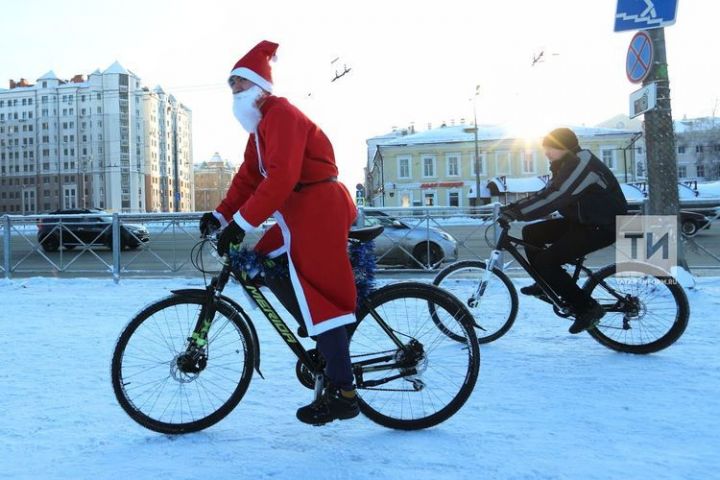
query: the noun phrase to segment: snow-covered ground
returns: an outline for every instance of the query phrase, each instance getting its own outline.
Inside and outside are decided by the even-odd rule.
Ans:
[[[517,323],[505,337],[481,348],[482,364],[477,387],[467,404],[453,418],[433,429],[415,432],[391,431],[362,418],[313,428],[295,420],[295,409],[309,401],[312,393],[298,384],[294,372],[295,359],[264,320],[256,322],[263,346],[262,367],[266,380],[255,376],[243,401],[226,419],[205,431],[176,438],[157,434],[138,426],[118,407],[112,391],[108,368],[115,340],[126,323],[142,306],[169,293],[169,289],[202,285],[198,279],[124,279],[117,285],[110,280],[36,278],[0,281],[0,360],[0,462],[3,479],[225,479],[304,478],[327,479],[493,479],[497,478],[556,479],[717,479],[720,471],[720,331],[714,311],[720,308],[720,278],[701,277],[689,296],[693,312],[685,335],[669,349],[649,356],[620,355],[601,346],[586,335],[572,336],[567,333],[568,322],[554,317],[545,303],[523,297]],[[226,291],[243,303],[238,286]],[[528,282],[517,278],[518,287]]]

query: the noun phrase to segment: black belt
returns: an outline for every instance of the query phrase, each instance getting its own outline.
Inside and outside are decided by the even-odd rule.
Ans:
[[[294,188],[294,191],[297,192],[301,191],[304,188],[314,185],[322,183],[333,182],[337,182],[337,178],[336,176],[333,176],[320,180],[312,182],[302,183],[297,183]]]

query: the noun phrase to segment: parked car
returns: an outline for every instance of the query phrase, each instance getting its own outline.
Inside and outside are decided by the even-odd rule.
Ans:
[[[709,229],[710,219],[702,213],[694,211],[682,209],[679,213],[680,217],[680,230],[683,235],[690,237],[694,236],[701,228]],[[628,214],[632,215],[641,213],[643,208],[642,203],[629,203]]]
[[[70,250],[76,247],[105,246],[112,249],[112,219],[108,213],[98,209],[61,209],[49,213],[53,218],[43,218],[38,221],[38,227],[37,238],[43,249],[48,252],[57,251],[60,246]],[[121,248],[137,249],[140,245],[151,240],[146,226],[121,222],[120,228],[121,236]]]
[[[435,227],[430,227],[424,222],[412,227],[401,221],[380,211],[366,211],[364,213],[364,226],[382,225],[384,229],[383,233],[375,239],[375,255],[379,264],[392,265],[399,264],[413,268],[417,268],[425,266],[435,266],[444,261],[456,261],[458,256],[457,241],[450,234]]]
[[[682,234],[689,237],[693,236],[700,230],[704,228],[709,230],[710,226],[710,219],[704,215],[700,213],[687,210],[680,210],[680,222]]]

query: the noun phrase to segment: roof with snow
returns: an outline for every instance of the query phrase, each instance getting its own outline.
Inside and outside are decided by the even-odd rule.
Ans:
[[[41,77],[37,79],[37,81],[44,80],[59,80],[59,77],[53,72],[55,71],[50,70],[42,76]]]
[[[720,128],[720,120],[715,117],[700,117],[700,118],[676,120],[673,122],[675,133],[686,133],[694,131],[703,131]]]
[[[113,64],[104,71],[103,70],[103,74],[129,74],[129,72],[117,61],[116,60]]]
[[[377,141],[377,145],[384,146],[415,145],[445,143],[473,142],[475,138],[475,128],[470,125],[461,125],[457,126],[445,126],[419,132],[405,134],[399,132],[379,136],[369,139]],[[498,125],[479,125],[478,130],[478,140],[497,140],[518,138],[508,128]],[[612,135],[629,135],[636,132],[634,130],[594,127],[570,127],[580,137]]]
[[[625,197],[628,202],[633,202],[644,201],[645,197],[645,193],[638,186],[630,184],[620,184],[621,189]]]
[[[498,193],[529,193],[538,191],[544,188],[546,185],[545,181],[539,177],[502,177],[504,178],[495,177],[488,182],[490,189],[490,184],[493,184]]]
[[[697,184],[698,197],[709,198],[720,198],[720,181],[714,181],[716,182],[702,183]]]

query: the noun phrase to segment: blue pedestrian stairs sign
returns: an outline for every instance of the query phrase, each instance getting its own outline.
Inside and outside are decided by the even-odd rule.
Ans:
[[[618,0],[615,21],[614,31],[617,32],[633,30],[641,30],[665,27],[674,24],[676,20],[677,6],[678,0]]]

